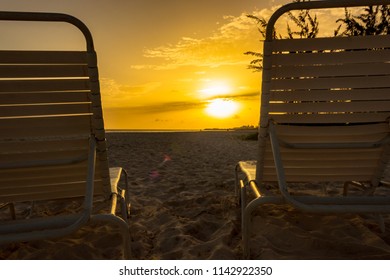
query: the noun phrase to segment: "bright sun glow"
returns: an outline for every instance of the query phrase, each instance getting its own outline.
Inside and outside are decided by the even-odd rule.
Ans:
[[[206,110],[207,114],[214,117],[220,118],[224,118],[229,117],[236,113],[239,107],[237,103],[232,100],[228,99],[214,99],[207,105]]]
[[[215,82],[207,87],[199,91],[199,92],[207,97],[210,97],[218,95],[222,95],[227,94],[231,92],[231,90],[230,86],[225,83],[221,82]]]

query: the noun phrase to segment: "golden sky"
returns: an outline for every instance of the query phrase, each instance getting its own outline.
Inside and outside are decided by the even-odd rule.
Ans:
[[[111,129],[182,129],[227,128],[245,125],[257,125],[259,112],[260,73],[254,73],[246,68],[252,58],[243,54],[247,50],[257,51],[261,48],[260,37],[254,22],[245,15],[252,14],[269,17],[277,7],[288,2],[284,0],[275,1],[261,0],[33,0],[0,0],[1,10],[32,11],[45,11],[67,13],[80,18],[91,30],[98,55],[101,88],[106,128]],[[45,29],[38,26],[39,33],[28,31],[25,25],[10,26],[2,23],[0,30],[2,37],[2,48],[18,48],[28,43],[38,48],[43,41],[53,47],[61,43],[62,48],[72,48],[83,43],[83,38],[77,33],[61,24],[57,24]],[[43,30],[53,35],[50,41],[36,39]],[[16,37],[19,32],[25,35]]]

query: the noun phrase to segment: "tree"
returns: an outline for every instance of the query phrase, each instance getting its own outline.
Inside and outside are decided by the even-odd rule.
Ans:
[[[292,29],[288,23],[287,26],[287,36],[283,36],[277,33],[276,29],[274,29],[273,34],[273,38],[285,39],[289,38],[290,39],[298,37],[301,38],[315,38],[319,31],[319,23],[316,16],[312,17],[308,10],[301,10],[297,16],[290,12],[287,13],[289,18],[295,26],[296,29]],[[251,60],[247,68],[255,72],[260,72],[262,69],[263,54],[259,52],[249,51],[243,54],[248,55],[255,57],[255,59]],[[247,15],[248,18],[255,20],[258,26],[258,30],[263,40],[265,37],[266,29],[268,21],[263,18],[253,15]],[[300,3],[300,0],[295,1]]]
[[[362,14],[358,15],[354,15],[347,9],[345,9],[345,17],[336,21],[341,23],[335,32],[335,36],[355,36],[378,35],[385,35],[390,34],[390,5],[382,5],[380,6],[369,6],[364,9]],[[344,31],[340,33],[341,27],[344,27]]]
[[[379,6],[369,6],[363,9],[362,13],[358,15],[353,15],[351,11],[346,8],[345,11],[345,17],[335,21],[341,23],[334,32],[334,36],[355,36],[378,35],[386,35],[390,34],[390,5],[381,5]],[[301,10],[297,16],[290,12],[286,13],[293,24],[295,29],[293,31],[289,24],[287,24],[287,36],[283,36],[275,30],[274,31],[273,37],[281,39],[286,38],[314,38],[318,35],[319,29],[319,23],[317,17],[310,14],[308,10]],[[252,51],[244,52],[245,55],[249,55],[256,58],[251,61],[247,68],[255,72],[260,72],[262,69],[262,53]],[[260,35],[264,39],[267,25],[267,21],[263,18],[252,15],[248,15],[248,17],[256,21]],[[296,0],[296,2],[304,1],[306,0]]]
[[[288,12],[288,16],[298,28],[298,31],[292,31],[288,23],[287,26],[288,38],[291,39],[295,38],[295,35],[298,35],[300,39],[301,38],[314,38],[318,35],[319,29],[319,23],[316,16],[312,17],[309,12],[308,10],[303,10],[299,12],[298,16],[294,16],[291,12]]]
[[[249,51],[248,51],[243,54],[252,56],[257,58],[250,61],[250,63],[247,68],[254,71],[255,72],[260,72],[262,69],[262,62],[263,54],[259,52]],[[258,26],[258,30],[264,40],[265,37],[267,22],[264,18],[255,16],[256,15],[247,15],[247,17],[252,19],[256,21],[256,23]],[[276,36],[276,31],[274,31],[274,36]]]

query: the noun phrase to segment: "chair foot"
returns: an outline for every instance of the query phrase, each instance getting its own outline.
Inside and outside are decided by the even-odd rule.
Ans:
[[[91,220],[95,221],[99,221],[106,222],[114,224],[118,226],[121,232],[123,239],[123,249],[124,259],[130,259],[131,257],[131,250],[130,241],[129,226],[127,222],[119,217],[111,214],[98,214],[91,217]]]

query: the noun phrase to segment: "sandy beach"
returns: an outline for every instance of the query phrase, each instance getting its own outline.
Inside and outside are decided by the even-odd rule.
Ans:
[[[242,259],[240,223],[240,209],[236,202],[234,187],[234,166],[240,160],[255,159],[256,141],[242,141],[243,132],[208,132],[123,133],[117,132],[107,134],[110,166],[123,166],[128,172],[131,190],[132,215],[130,221],[130,234],[132,242],[132,259],[184,259],[188,260],[223,259]],[[251,244],[251,259],[390,259],[390,216],[383,216],[387,231],[382,233],[375,217],[351,214],[339,215],[321,215],[305,214],[288,207],[270,205],[255,213]],[[55,240],[35,241],[5,245],[0,247],[0,259],[117,259],[122,257],[121,248],[121,237],[115,228],[104,224],[90,224],[71,236]],[[45,214],[66,211],[75,211],[81,206],[79,202],[60,201],[60,202],[38,202],[34,211]],[[313,192],[323,190],[322,186],[307,184],[299,186],[300,191]],[[7,213],[4,208],[0,213],[0,217],[4,217]],[[337,192],[338,190],[330,188],[328,192]],[[380,189],[382,193],[388,190]]]

